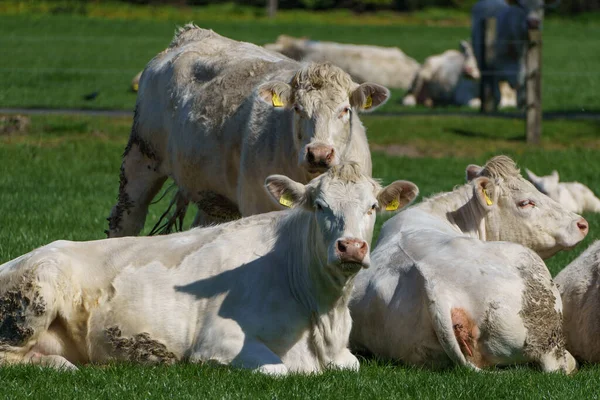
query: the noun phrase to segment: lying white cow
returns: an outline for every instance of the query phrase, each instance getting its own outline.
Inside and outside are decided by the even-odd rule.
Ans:
[[[197,224],[209,224],[278,209],[260,188],[266,177],[274,173],[282,173],[295,180],[306,183],[313,177],[342,161],[358,162],[367,174],[371,174],[371,158],[365,130],[357,115],[357,111],[372,110],[388,100],[389,90],[379,85],[368,83],[357,85],[343,70],[329,64],[302,64],[253,44],[235,41],[189,24],[178,32],[169,47],[149,62],[141,78],[132,130],[122,163],[118,201],[109,218],[109,237],[136,235],[143,228],[149,204],[169,175],[177,183],[182,198],[196,203],[201,211]]]
[[[528,178],[538,190],[547,195],[559,203],[567,210],[578,213],[587,212],[600,212],[600,199],[586,186],[578,182],[559,182],[559,174],[555,169],[549,176],[538,176],[526,168]]]
[[[276,51],[296,60],[320,62],[330,62],[338,66],[351,75],[357,82],[375,82],[391,88],[399,88],[405,90],[409,88],[420,65],[417,61],[408,56],[397,47],[385,47],[366,45],[347,44],[322,41],[315,41],[304,38],[296,38],[285,35],[280,35],[275,43],[267,44],[264,47],[270,50]]]
[[[416,74],[409,92],[403,99],[404,106],[424,105],[428,107],[453,104],[458,105],[468,105],[475,108],[480,107],[480,101],[474,94],[475,86],[469,84],[465,80],[480,80],[480,72],[470,44],[465,41],[460,41],[460,51],[454,50],[447,50],[441,54],[428,57]]]
[[[384,224],[376,246],[371,254],[372,268],[357,276],[350,307],[354,323],[351,335],[351,345],[377,355],[411,364],[438,367],[454,363],[478,369],[489,366],[529,362],[539,363],[544,371],[560,370],[571,374],[577,365],[564,346],[560,296],[541,257],[549,257],[559,250],[573,247],[585,237],[588,231],[588,223],[578,215],[568,212],[521,177],[513,161],[504,155],[490,160],[484,167],[471,166],[467,169],[472,181],[450,192],[439,194],[402,212]]]
[[[369,267],[369,249],[375,221],[375,210],[402,207],[416,196],[418,188],[410,182],[396,181],[382,190],[376,181],[361,173],[356,165],[337,166],[305,185],[280,175],[267,177],[266,186],[275,200],[294,209],[254,216],[225,224],[165,236],[110,239],[87,242],[56,241],[0,266],[0,359],[5,363],[33,363],[57,367],[73,368],[77,363],[103,363],[114,359],[146,363],[189,361],[194,362],[213,361],[282,375],[289,371],[318,372],[329,366],[358,369],[358,361],[347,349],[351,321],[347,304],[354,276],[360,269]]]
[[[577,358],[589,362],[600,362],[600,313],[600,241],[596,241],[583,253],[560,272],[555,279],[561,295],[563,304],[563,329],[565,333],[567,349]]]
[[[526,53],[528,45],[528,29],[541,29],[544,15],[544,0],[485,0],[481,0],[472,7],[472,39],[478,64],[481,68],[483,61],[483,55],[481,51],[483,34],[482,29],[482,22],[487,18],[496,18],[496,29],[494,57],[486,70],[493,75],[494,100],[498,106],[514,106],[513,101],[502,93],[499,83],[506,80],[517,93],[517,105],[522,108],[525,104]],[[502,91],[507,92],[506,87]]]

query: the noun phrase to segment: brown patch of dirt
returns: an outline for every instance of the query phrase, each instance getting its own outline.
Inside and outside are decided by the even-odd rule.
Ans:
[[[399,157],[420,158],[425,156],[425,154],[414,146],[412,145],[407,145],[393,144],[387,145],[371,144],[371,151],[382,152],[387,155],[392,156]]]
[[[9,116],[0,116],[0,135],[12,136],[13,135],[24,135],[28,133],[31,122],[29,117],[21,115],[13,115]]]

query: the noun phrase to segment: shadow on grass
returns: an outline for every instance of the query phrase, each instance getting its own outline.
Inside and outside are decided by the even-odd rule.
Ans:
[[[508,141],[519,142],[525,142],[525,137],[523,133],[519,133],[509,137],[503,136],[493,135],[487,134],[480,132],[461,129],[453,128],[451,129],[445,129],[445,131],[464,137],[472,138],[495,139],[500,139]]]

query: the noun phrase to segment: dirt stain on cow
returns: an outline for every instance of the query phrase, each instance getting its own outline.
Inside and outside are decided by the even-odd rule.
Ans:
[[[116,352],[120,353],[118,356],[125,355],[128,360],[140,363],[157,363],[172,364],[178,361],[177,356],[172,352],[168,351],[167,347],[162,343],[151,338],[149,334],[145,332],[129,337],[122,337],[122,333],[118,326],[114,326],[105,330],[106,337]]]
[[[21,277],[20,282],[13,288],[3,293],[0,299],[0,345],[6,345],[17,346],[22,344],[35,334],[33,328],[28,324],[27,317],[43,315],[46,309],[46,304],[40,293],[40,289],[32,273],[27,273]]]

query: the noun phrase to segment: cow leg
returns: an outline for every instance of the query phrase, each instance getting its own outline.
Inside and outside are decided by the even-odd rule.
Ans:
[[[232,361],[232,365],[239,367],[253,369],[258,372],[270,375],[281,376],[285,375],[289,372],[287,367],[283,363],[280,358],[261,342],[247,339],[246,340],[240,352]]]
[[[539,361],[541,367],[544,372],[562,372],[568,375],[577,371],[578,367],[577,363],[573,356],[566,350],[555,347],[548,352],[542,355],[538,361]]]
[[[346,369],[356,371],[358,371],[360,366],[358,359],[347,349],[343,349],[343,350],[336,358],[333,362],[333,366],[334,366],[340,369]]]
[[[76,366],[63,357],[58,355],[46,355],[35,352],[30,352],[24,357],[23,362],[28,363],[60,370],[79,370]]]
[[[108,237],[118,237],[136,235],[143,229],[150,202],[161,188],[167,177],[161,170],[158,158],[148,146],[132,135],[125,151],[121,169],[118,202],[113,208],[108,219],[109,225]]]

